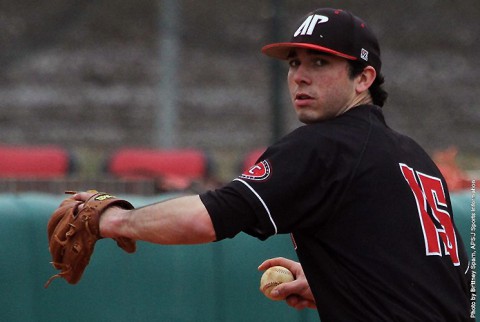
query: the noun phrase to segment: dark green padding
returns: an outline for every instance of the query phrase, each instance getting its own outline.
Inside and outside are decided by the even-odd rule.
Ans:
[[[71,285],[60,279],[54,281],[47,290],[43,286],[47,279],[56,272],[50,264],[46,228],[48,218],[64,197],[64,195],[28,194],[0,194],[0,253],[2,257],[0,276],[1,307],[0,321],[80,321],[85,322],[108,321],[227,322],[286,321],[318,321],[317,313],[313,310],[295,311],[282,302],[274,302],[265,298],[258,289],[261,274],[256,268],[266,258],[281,256],[296,259],[289,235],[277,236],[263,242],[242,234],[233,239],[207,245],[185,246],[162,246],[139,242],[137,253],[127,254],[117,247],[114,241],[107,239],[98,242],[94,253],[81,281],[76,285]],[[471,255],[471,192],[452,195],[452,200],[457,226]],[[118,196],[127,199],[137,207],[156,202],[172,196],[141,197],[137,196]]]

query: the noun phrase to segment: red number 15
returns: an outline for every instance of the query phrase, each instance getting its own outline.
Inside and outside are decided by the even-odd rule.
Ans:
[[[440,209],[439,206],[446,208],[447,205],[445,192],[441,180],[435,177],[429,176],[420,172],[416,171],[404,164],[399,164],[403,175],[410,187],[416,200],[420,222],[422,226],[427,256],[437,255],[442,257],[441,246],[441,242],[443,243],[446,255],[450,255],[452,261],[455,266],[460,265],[458,254],[457,241],[455,231],[452,222],[451,216],[447,210]],[[428,207],[431,211],[431,217],[428,212]]]

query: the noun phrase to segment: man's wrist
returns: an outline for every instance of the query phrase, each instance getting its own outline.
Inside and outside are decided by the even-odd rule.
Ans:
[[[105,210],[103,214],[101,215],[99,223],[100,235],[105,238],[111,238],[126,237],[121,235],[121,228],[123,225],[124,218],[127,218],[123,215],[130,210],[128,210],[114,206],[112,206]]]

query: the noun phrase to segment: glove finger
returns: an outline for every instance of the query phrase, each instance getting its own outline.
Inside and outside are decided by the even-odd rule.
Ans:
[[[55,229],[58,225],[58,224],[64,217],[66,212],[66,208],[58,208],[53,214],[49,220],[47,226],[47,230],[48,238],[49,242],[52,238]]]
[[[72,284],[76,284],[81,278],[85,270],[89,263],[92,254],[94,250],[94,243],[90,244],[90,246],[86,245],[80,245],[80,243],[70,243],[65,253],[64,260],[67,263],[69,263],[71,269],[64,271],[64,275],[62,276],[68,283]]]
[[[52,215],[48,222],[47,227],[48,240],[51,240],[53,233],[55,229],[58,225],[60,221],[64,218],[68,211],[68,209],[77,209],[79,204],[82,202],[71,200],[65,203],[65,199],[61,204],[61,205]]]
[[[65,248],[70,238],[74,235],[76,228],[74,223],[78,208],[78,203],[71,207],[63,207],[60,211],[64,210],[62,216],[58,216],[60,219],[55,227],[48,227],[53,232],[50,232],[51,236],[49,240],[49,250],[52,256],[52,262],[55,268],[61,269],[63,262],[64,264]]]
[[[116,241],[118,246],[128,253],[134,253],[136,250],[136,244],[135,240],[127,238],[120,237],[120,238],[113,239]]]
[[[82,201],[77,200],[72,197],[70,197],[65,199],[60,203],[59,208],[66,206],[68,207],[72,207],[73,204],[78,203],[82,203]]]
[[[92,218],[83,211],[78,213],[78,215],[72,210],[75,215],[71,226],[72,230],[67,231],[65,234],[66,242],[62,250],[62,276],[69,284],[76,284],[81,278],[85,270],[88,265],[96,243],[99,238],[96,234],[92,234],[90,230],[90,221]]]

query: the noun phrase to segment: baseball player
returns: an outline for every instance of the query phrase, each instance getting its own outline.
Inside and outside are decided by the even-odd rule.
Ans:
[[[191,244],[212,242],[235,237],[240,231],[263,240],[277,234],[290,234],[300,262],[281,258],[269,259],[259,266],[261,270],[280,264],[294,272],[296,280],[277,287],[276,292],[286,297],[290,306],[317,308],[321,321],[469,321],[469,262],[460,235],[455,227],[452,209],[446,182],[426,152],[410,138],[395,131],[386,124],[382,111],[387,95],[383,88],[380,51],[376,37],[364,21],[344,10],[322,8],[308,14],[294,28],[290,42],[269,44],[261,50],[268,56],[286,61],[289,67],[287,79],[292,103],[299,120],[304,124],[268,148],[255,165],[221,188],[198,195],[186,196],[132,210],[114,206],[105,210],[100,218],[99,229],[102,237],[125,238],[161,244]],[[91,193],[83,192],[73,196],[75,200],[84,201],[91,197]]]

